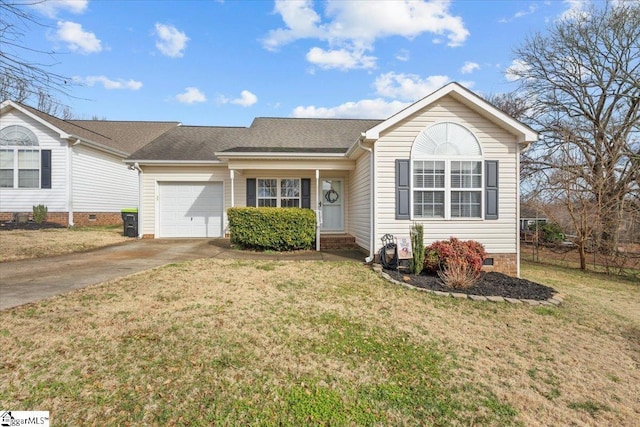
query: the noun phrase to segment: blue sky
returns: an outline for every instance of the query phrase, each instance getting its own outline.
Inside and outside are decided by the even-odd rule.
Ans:
[[[580,0],[528,1],[399,1],[368,0],[352,1],[180,1],[50,0],[31,7],[44,26],[32,25],[24,36],[30,48],[57,51],[51,70],[72,78],[77,83],[68,90],[73,97],[62,99],[78,118],[98,117],[113,120],[173,120],[195,125],[249,126],[254,117],[316,117],[385,118],[447,83],[455,80],[483,95],[510,91],[516,87],[506,71],[515,65],[512,50],[534,31],[542,31],[557,18],[583,9],[588,3]]]

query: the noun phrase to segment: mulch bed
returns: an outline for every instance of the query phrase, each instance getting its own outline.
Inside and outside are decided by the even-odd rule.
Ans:
[[[439,277],[433,274],[423,273],[417,276],[401,270],[384,269],[384,271],[397,281],[406,283],[421,288],[437,291],[462,293],[470,295],[489,296],[499,296],[507,298],[526,299],[543,301],[552,297],[557,291],[550,287],[546,286],[524,279],[517,278],[496,272],[488,272],[482,273],[480,277],[473,287],[466,289],[454,289],[447,287]]]
[[[49,222],[45,222],[38,224],[33,221],[24,222],[6,221],[0,221],[0,231],[7,230],[36,230],[43,229],[62,228],[66,228],[66,227],[57,223]]]

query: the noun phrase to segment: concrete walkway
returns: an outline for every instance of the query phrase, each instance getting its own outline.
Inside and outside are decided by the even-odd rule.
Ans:
[[[287,260],[350,261],[363,261],[366,255],[357,250],[347,250],[322,252],[312,251],[302,251],[291,253],[279,253],[242,251],[230,248],[229,239],[149,239],[147,240],[133,240],[124,244],[97,249],[91,251],[52,257],[0,263],[0,310],[6,309],[37,301],[77,289],[167,264],[202,258]]]

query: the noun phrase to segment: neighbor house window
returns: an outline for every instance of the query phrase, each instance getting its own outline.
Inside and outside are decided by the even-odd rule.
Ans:
[[[0,132],[0,187],[7,188],[40,188],[41,153],[37,138],[33,132],[23,126],[15,125],[3,128]]]
[[[411,155],[412,179],[412,216],[417,219],[423,218],[463,219],[468,218],[482,218],[483,171],[482,154],[479,144],[473,134],[461,125],[446,122],[434,125],[421,132],[414,142]]]
[[[301,194],[300,189],[300,179],[290,179],[257,179],[257,197],[258,207],[300,207]]]

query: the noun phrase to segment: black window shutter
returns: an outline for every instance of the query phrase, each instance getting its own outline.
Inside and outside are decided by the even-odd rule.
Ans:
[[[485,219],[490,220],[494,220],[498,219],[498,160],[485,160]]]
[[[396,159],[396,206],[396,219],[402,220],[403,219],[410,219],[410,160],[406,159]]]
[[[246,181],[246,207],[257,207],[256,188],[256,178],[248,178]]]
[[[51,163],[51,150],[41,150],[41,183],[40,187],[44,189],[51,189],[52,184],[51,175],[52,170]]]
[[[301,181],[301,207],[309,209],[311,208],[311,180],[308,178],[302,178]]]

